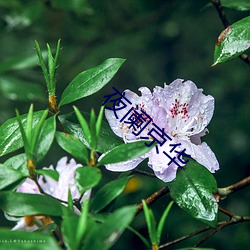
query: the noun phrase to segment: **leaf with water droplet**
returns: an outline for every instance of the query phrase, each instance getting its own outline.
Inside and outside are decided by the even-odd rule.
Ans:
[[[215,46],[214,55],[214,62],[213,66],[214,66],[219,63],[225,62],[240,55],[250,47],[250,16],[247,17],[227,27],[224,31],[223,30],[219,36]]]
[[[189,161],[182,170],[179,171],[175,180],[169,183],[170,195],[178,205],[182,209],[198,220],[212,227],[216,227],[217,223],[218,205],[215,198],[214,199],[214,194],[218,192],[217,184],[215,179],[211,173],[203,166],[191,159]]]

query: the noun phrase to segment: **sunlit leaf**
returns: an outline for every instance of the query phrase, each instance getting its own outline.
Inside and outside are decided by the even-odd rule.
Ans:
[[[193,160],[190,159],[183,169],[178,171],[176,179],[168,184],[170,191],[170,195],[178,205],[181,208],[195,218],[209,225],[209,226],[216,227],[217,223],[218,205],[215,198],[214,198],[213,194],[217,193],[218,190],[216,181],[212,174],[203,166]]]
[[[245,51],[250,47],[250,16],[247,17],[227,27],[224,31],[223,30],[219,36],[215,46],[214,57],[214,62],[213,66],[219,63],[225,62],[231,59],[236,57],[241,54]]]
[[[16,117],[8,120],[0,126],[0,156],[2,156],[6,154],[14,151],[22,147],[23,143],[21,135],[19,128],[19,125]],[[44,111],[37,111],[39,112],[34,112],[33,121],[33,127],[37,124],[42,115]],[[25,124],[27,118],[27,114],[19,116],[21,119],[23,124]]]
[[[75,77],[69,84],[63,92],[59,106],[61,106],[73,102],[77,100],[93,94],[100,90],[103,87],[112,79],[125,60],[120,58],[112,58],[108,59],[98,66],[82,72]]]
[[[139,157],[149,152],[154,147],[148,147],[145,145],[145,141],[136,141],[129,143],[120,145],[114,148],[103,157],[98,164],[99,166],[108,164],[126,161],[134,159]]]

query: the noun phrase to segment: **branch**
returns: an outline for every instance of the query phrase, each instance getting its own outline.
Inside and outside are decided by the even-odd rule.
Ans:
[[[225,197],[232,193],[240,190],[250,185],[250,176],[249,176],[236,183],[224,188],[219,188],[218,191],[219,195],[223,198],[227,198]]]
[[[248,216],[239,216],[235,215],[230,221],[225,221],[221,223],[220,224],[217,228],[213,230],[206,235],[193,246],[193,247],[197,247],[198,246],[208,239],[210,237],[219,231],[226,227],[230,225],[237,224],[243,222],[245,222],[250,221],[250,217]]]
[[[149,205],[153,203],[160,198],[166,194],[169,193],[169,189],[166,185],[166,187],[164,187],[157,191],[147,198],[145,200],[146,204]],[[139,205],[138,203],[137,210],[136,214],[140,213],[143,209],[143,205],[141,202]]]
[[[238,223],[250,221],[250,217],[245,216],[245,217],[234,215],[230,221],[225,221],[218,223],[218,227],[210,232],[199,241],[193,246],[195,247],[199,245],[205,241],[207,239],[217,232],[226,227],[233,224],[238,224]],[[189,234],[164,244],[160,245],[159,248],[164,248],[178,243],[194,236],[209,230],[213,229],[212,227],[208,226],[207,226]]]
[[[211,2],[215,7],[221,20],[225,29],[226,28],[231,25],[230,24],[230,23],[226,15],[225,14],[225,13],[221,4],[221,1],[219,0],[211,0]],[[250,65],[250,60],[247,54],[241,54],[239,57],[245,62],[249,65]]]
[[[147,176],[156,178],[155,174],[144,171],[138,169],[134,169],[134,172],[139,173],[139,174]]]

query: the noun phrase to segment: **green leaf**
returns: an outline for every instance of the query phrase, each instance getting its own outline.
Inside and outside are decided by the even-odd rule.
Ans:
[[[139,157],[147,153],[152,150],[153,147],[148,147],[145,145],[145,141],[137,141],[129,143],[120,145],[116,147],[110,151],[102,158],[98,164],[98,166],[100,166],[113,163],[121,162],[131,160]]]
[[[96,137],[96,116],[94,110],[95,109],[91,109],[90,118],[90,127],[91,143],[91,149],[95,151],[96,149],[97,138]]]
[[[217,184],[215,179],[213,175],[203,166],[191,159],[189,161],[181,171],[178,171],[176,179],[168,184],[170,190],[170,194],[173,199],[178,205],[181,208],[188,213],[193,217],[199,220],[212,227],[216,227],[217,223],[218,205],[213,195],[213,194],[218,192]]]
[[[100,211],[108,205],[116,198],[122,193],[128,181],[132,176],[126,176],[128,177],[119,178],[106,184],[100,189],[98,191],[94,197],[91,204],[92,209],[94,212],[98,212]]]
[[[148,231],[152,245],[155,244],[157,244],[157,238],[156,227],[156,223],[154,215],[151,209],[149,209],[145,201],[143,200],[142,199],[143,208],[146,221],[148,229]]]
[[[151,244],[149,242],[144,236],[134,229],[131,227],[129,226],[127,227],[128,229],[129,230],[138,236],[149,250],[151,248]]]
[[[93,94],[97,92],[109,82],[114,76],[125,60],[120,58],[112,58],[106,60],[98,66],[82,72],[75,77],[69,84],[63,92],[59,106],[62,106]]]
[[[1,192],[0,195],[0,208],[5,212],[12,216],[38,215],[41,214],[53,216],[62,216],[63,214],[63,210],[67,208],[66,207],[56,200],[48,196],[36,194],[31,194],[11,192]]]
[[[78,120],[81,126],[82,130],[83,133],[85,138],[86,138],[88,145],[91,146],[91,138],[92,140],[90,130],[88,124],[86,120],[79,110],[78,109],[77,107],[73,106],[74,109]]]
[[[240,11],[246,11],[250,10],[250,1],[248,0],[236,0],[238,1],[232,0],[221,0],[221,3],[223,7],[225,7],[233,9]]]
[[[36,170],[36,172],[37,174],[49,177],[54,180],[57,181],[58,181],[59,177],[59,173],[55,170],[49,169],[40,169]]]
[[[22,147],[23,143],[20,131],[18,122],[16,117],[8,120],[0,126],[0,156],[2,156],[6,154],[14,151]],[[42,115],[44,111],[37,111],[39,112],[34,112],[33,117],[33,127],[37,124]],[[24,124],[25,124],[27,118],[27,114],[20,116],[23,125]]]
[[[2,73],[13,70],[21,70],[29,68],[36,66],[38,66],[37,61],[37,56],[33,53],[30,55],[10,58],[0,63],[0,73]],[[44,51],[40,53],[45,57],[46,56],[46,52]]]
[[[100,181],[102,177],[102,175],[100,169],[93,167],[80,167],[82,168],[77,168],[75,175],[75,178],[78,189],[81,194],[82,194],[89,189],[95,187]]]
[[[59,250],[61,249],[58,245],[54,239],[54,238],[49,235],[44,234],[35,232],[17,231],[11,231],[6,229],[0,228],[1,241],[0,245],[0,249],[23,250],[28,250],[32,249],[41,250]]]
[[[187,248],[175,249],[178,250],[217,250],[213,248],[198,248],[194,247],[196,248]]]
[[[96,137],[97,141],[98,141],[101,129],[103,116],[104,111],[105,107],[103,105],[100,109],[100,110],[96,123]]]
[[[214,62],[213,66],[219,63],[225,62],[231,59],[236,57],[241,54],[245,51],[250,47],[250,16],[247,17],[227,27],[219,36],[215,46],[214,57]]]
[[[108,151],[115,147],[124,143],[122,139],[115,135],[108,124],[104,121],[102,121],[102,125],[101,128],[98,142],[97,147],[97,152],[103,153]],[[81,141],[86,147],[90,148],[90,147],[83,133],[81,128],[78,123],[76,117],[75,119],[74,113],[71,113],[71,114],[59,116],[59,119],[63,126],[69,133],[73,135]],[[85,113],[83,113],[85,117],[89,118],[89,114]]]
[[[0,164],[0,190],[1,190],[10,185],[20,180],[20,181],[26,177],[26,176],[19,171],[16,170],[9,167],[5,165]]]
[[[89,4],[86,0],[71,0],[70,2],[67,0],[52,0],[52,5],[63,10],[69,11],[73,11],[77,13],[84,14],[93,14],[93,10]]]
[[[10,157],[10,158],[4,162],[4,165],[9,167],[10,168],[17,170],[27,176],[29,175],[29,172],[27,168],[26,161],[27,159],[25,153],[17,155]]]
[[[160,244],[160,241],[162,233],[163,228],[167,217],[172,206],[174,202],[172,200],[168,205],[163,214],[158,225],[157,232],[157,244]]]
[[[95,249],[100,249],[105,250],[110,248],[117,240],[123,232],[128,225],[130,224],[134,217],[137,207],[135,206],[127,206],[116,210],[114,213],[110,214],[103,224],[93,227],[88,236],[86,240],[86,243],[83,248],[84,250]]]
[[[75,137],[67,133],[61,132],[56,132],[56,139],[61,148],[63,149],[70,154],[76,159],[83,164],[89,165],[88,164],[89,160],[88,159],[88,153],[86,148],[84,144]]]
[[[51,146],[53,142],[55,136],[56,126],[56,117],[54,116],[44,121],[44,122],[41,133],[39,137],[37,152],[37,161],[39,162],[45,157]]]
[[[75,250],[80,249],[79,246],[81,245],[82,239],[85,233],[87,228],[88,208],[88,201],[84,201],[81,215],[79,216],[75,216],[65,217],[62,223],[62,232],[65,244],[66,244],[68,250],[69,249]]]
[[[11,100],[20,101],[26,101],[24,102],[31,101],[38,101],[42,102],[46,100],[43,89],[40,85],[33,83],[14,78],[14,77],[1,76],[0,79],[0,93],[7,98]]]
[[[62,223],[62,233],[65,245],[66,245],[67,249],[72,250],[77,250],[77,244],[76,239],[77,227],[79,220],[78,216],[72,216],[68,217],[65,217]]]

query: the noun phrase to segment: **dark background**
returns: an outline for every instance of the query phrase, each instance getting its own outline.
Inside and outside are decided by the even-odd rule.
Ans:
[[[110,93],[112,85],[120,90],[129,89],[136,92],[140,86],[147,86],[152,90],[154,86],[168,84],[177,78],[190,79],[200,88],[204,88],[204,93],[214,96],[216,102],[214,116],[208,127],[210,133],[203,138],[213,150],[217,157],[220,164],[220,169],[215,175],[219,187],[227,186],[249,175],[250,169],[249,153],[250,149],[249,142],[250,134],[249,129],[250,119],[249,105],[250,101],[249,66],[238,58],[212,68],[214,44],[223,27],[215,9],[211,6],[206,8],[208,1],[186,1],[176,0],[172,1],[148,0],[108,0],[104,1],[92,0],[23,1],[19,0],[4,1],[0,0],[0,63],[10,58],[21,57],[25,58],[35,53],[33,40],[37,39],[41,47],[46,50],[46,42],[54,49],[58,39],[62,39],[62,48],[59,58],[59,67],[57,73],[57,95],[59,99],[65,87],[78,73],[99,64],[107,58],[116,57],[126,58],[125,63],[111,82],[98,93],[75,103],[81,110],[89,111],[92,106],[96,111],[100,108],[104,95]],[[202,245],[219,249],[246,249],[249,244],[249,223],[243,223],[224,229]],[[195,221],[176,206],[174,206],[167,221],[162,241],[167,242],[204,226],[200,223]],[[122,204],[135,203],[146,197],[164,185],[160,180],[155,180],[148,177],[139,177],[140,184],[134,192],[124,195],[119,202]],[[219,204],[235,214],[244,215],[249,215],[249,194],[246,189],[232,195]],[[15,115],[14,109],[18,108],[21,113],[26,113],[31,102],[15,101],[0,90],[0,124]],[[45,94],[46,90],[40,67],[27,68],[29,69],[7,71],[4,75],[43,86]],[[139,240],[127,231],[112,249],[144,249]],[[51,163],[55,164],[61,156],[65,154],[55,143],[40,167],[47,166]],[[170,199],[166,197],[158,201],[152,207],[158,219]],[[226,13],[232,23],[248,15],[250,12],[239,12],[226,9]],[[135,220],[134,227],[146,234],[145,222],[142,213]],[[169,249],[193,245],[199,238],[197,237]],[[34,100],[36,110],[42,109],[46,107],[45,103]],[[73,108],[69,105],[62,108],[62,113],[71,112]],[[104,171],[106,178],[115,178],[117,174]],[[5,219],[1,218],[2,225],[12,225],[7,223]],[[220,220],[227,219],[223,215]],[[142,168],[147,164],[143,163]]]

